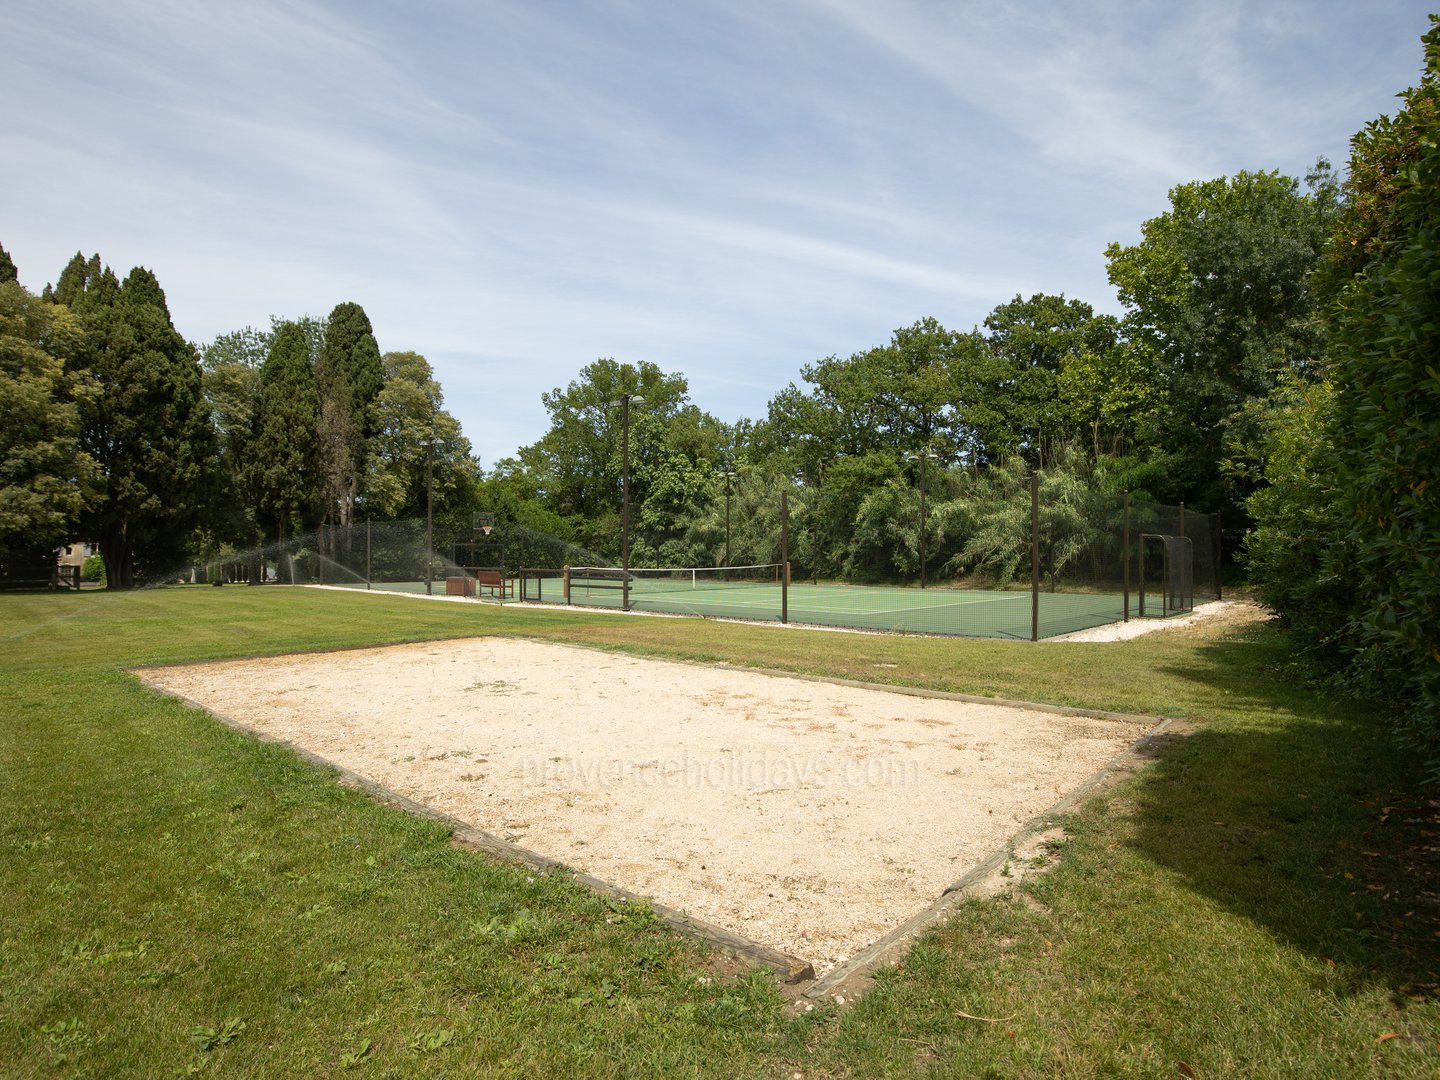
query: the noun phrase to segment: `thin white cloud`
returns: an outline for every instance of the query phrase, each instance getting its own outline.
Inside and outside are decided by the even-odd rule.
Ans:
[[[1181,6],[1150,0],[994,4],[843,0],[733,0],[677,5],[648,0],[556,6],[509,0],[427,0],[401,12],[311,0],[219,5],[61,0],[0,9],[10,107],[0,137],[0,237],[33,287],[53,279],[75,249],[156,269],[182,331],[194,339],[355,299],[367,306],[383,348],[426,351],[483,459],[491,461],[541,434],[539,395],[599,356],[650,360],[689,375],[699,404],[729,419],[753,415],[810,360],[862,350],[926,314],[964,330],[1016,293],[1064,292],[1104,308],[1112,302],[1101,253],[1107,240],[1130,241],[1173,184],[1253,166],[1302,171],[1318,152],[1340,158],[1346,138],[1415,77],[1424,7],[1413,0],[1386,0],[1359,10],[1335,0],[1207,0]]]

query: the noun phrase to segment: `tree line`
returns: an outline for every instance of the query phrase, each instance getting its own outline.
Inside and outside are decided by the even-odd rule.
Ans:
[[[442,511],[464,513],[478,494],[479,466],[424,357],[411,351],[381,354],[368,316],[357,303],[338,303],[327,318],[274,319],[266,330],[247,327],[196,347],[175,329],[163,290],[151,270],[135,267],[122,281],[98,256],[78,254],[38,296],[20,284],[14,262],[0,247],[0,410],[7,416],[0,451],[0,571],[53,565],[56,547],[79,539],[98,544],[108,586],[119,589],[162,579],[190,563],[350,522],[358,510],[390,517],[424,512],[427,483]]]
[[[542,395],[551,423],[542,439],[497,464],[485,480],[485,501],[522,520],[614,558],[618,553],[622,445],[617,399],[631,393],[645,400],[631,415],[635,562],[669,565],[713,564],[725,558],[724,506],[731,504],[730,561],[773,561],[777,548],[776,496],[781,486],[791,487],[799,557],[816,576],[855,582],[915,578],[921,556],[943,576],[963,577],[993,566],[990,547],[974,542],[978,511],[1038,469],[1094,491],[1119,492],[1205,511],[1226,510],[1236,544],[1245,531],[1247,500],[1261,482],[1265,435],[1287,388],[1319,378],[1327,328],[1312,278],[1342,207],[1340,182],[1323,160],[1303,182],[1274,172],[1244,172],[1229,178],[1176,186],[1167,212],[1144,223],[1138,244],[1110,246],[1105,256],[1125,314],[1099,314],[1085,301],[1047,294],[1015,297],[995,307],[978,326],[959,332],[928,317],[895,331],[890,340],[845,357],[831,356],[803,366],[800,379],[775,394],[761,419],[725,423],[691,404],[684,374],[604,359],[587,366],[571,384]],[[932,511],[920,520],[922,475]]]

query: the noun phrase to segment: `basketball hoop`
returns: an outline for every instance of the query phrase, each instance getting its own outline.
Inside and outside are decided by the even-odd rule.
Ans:
[[[491,533],[495,526],[494,514],[477,512],[472,515],[472,527],[476,532],[481,532],[488,537]]]

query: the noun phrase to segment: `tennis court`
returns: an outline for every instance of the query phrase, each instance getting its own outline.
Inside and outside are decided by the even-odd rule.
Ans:
[[[710,573],[704,570],[652,571],[632,568],[628,591],[629,607],[636,611],[776,622],[784,616],[792,623],[886,631],[1005,638],[1028,640],[1032,634],[1032,592],[1014,591],[795,583],[784,589],[778,579],[778,566],[728,568]],[[535,602],[618,609],[623,606],[626,590],[621,572],[579,567],[571,570],[567,587],[561,571],[523,571],[519,598]],[[1123,620],[1125,612],[1124,597],[1119,593],[1039,593],[1039,637],[1052,637]]]

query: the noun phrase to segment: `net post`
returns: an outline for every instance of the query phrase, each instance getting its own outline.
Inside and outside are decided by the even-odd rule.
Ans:
[[[569,564],[563,565],[563,579],[562,590],[563,600],[566,605],[572,604],[571,595],[571,568]]]
[[[789,556],[789,527],[788,488],[782,488],[781,499],[781,623],[788,623]]]
[[[1123,493],[1122,559],[1123,617],[1122,621],[1128,622],[1130,618],[1130,494],[1128,490]]]
[[[1031,513],[1031,607],[1031,641],[1038,641],[1039,617],[1040,560],[1039,537],[1039,475],[1038,470],[1030,477]]]
[[[366,526],[366,582],[367,590],[371,590],[372,584],[371,561],[371,521],[367,517]]]

